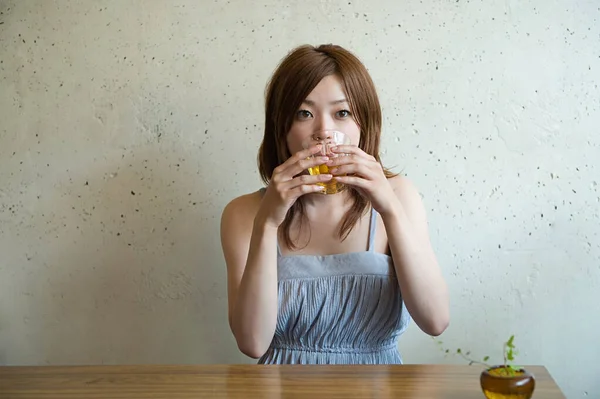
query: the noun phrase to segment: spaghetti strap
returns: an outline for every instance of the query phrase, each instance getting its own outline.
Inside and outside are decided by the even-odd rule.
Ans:
[[[377,219],[376,220],[377,213],[374,208],[371,208],[370,228],[369,233],[368,251],[370,252],[374,251],[374,245],[375,235],[376,231]]]

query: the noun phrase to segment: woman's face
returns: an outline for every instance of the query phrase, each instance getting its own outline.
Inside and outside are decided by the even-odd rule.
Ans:
[[[287,136],[287,145],[291,155],[303,149],[302,143],[305,139],[315,136],[320,136],[324,130],[334,130],[341,131],[349,137],[351,145],[358,145],[360,138],[360,129],[350,111],[350,107],[343,89],[340,79],[333,74],[322,79],[303,102],[296,114],[293,123]]]

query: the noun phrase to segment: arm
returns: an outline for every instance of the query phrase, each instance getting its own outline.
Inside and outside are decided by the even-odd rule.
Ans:
[[[356,146],[338,146],[333,152],[349,154],[348,156],[338,157],[328,162],[331,172],[339,182],[359,188],[369,199],[372,205],[380,214],[383,220],[403,299],[408,310],[418,326],[426,333],[432,335],[440,335],[446,328],[449,323],[449,308],[448,291],[429,240],[427,222],[424,208],[418,192],[408,180],[401,177],[387,178],[379,161]]]
[[[277,242],[278,228],[283,221],[289,209],[300,196],[320,191],[324,188],[314,183],[329,181],[333,177],[329,174],[311,175],[298,175],[308,168],[327,162],[327,158],[310,156],[320,151],[320,145],[299,152],[274,169],[272,178],[264,194],[257,193],[234,199],[224,210],[221,223],[221,240],[228,271],[228,306],[230,326],[241,351],[251,357],[257,358],[262,356],[268,348],[274,335],[277,319],[278,301],[277,266]]]
[[[409,180],[401,177],[396,177],[389,180],[396,195],[393,206],[389,207],[389,211],[381,214],[383,220],[403,299],[409,312],[416,323],[425,333],[435,336],[440,335],[447,327],[449,323],[449,297],[447,288],[430,242],[425,210],[418,192]]]
[[[227,266],[229,323],[240,350],[249,357],[258,358],[266,352],[274,334],[277,316],[277,263],[276,255],[277,229],[269,226],[257,217],[255,218],[256,211],[250,202],[257,201],[247,196],[236,199],[228,204],[223,213],[221,223],[221,241]]]

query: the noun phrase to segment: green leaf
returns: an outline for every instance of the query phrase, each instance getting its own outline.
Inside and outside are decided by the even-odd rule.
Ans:
[[[490,357],[489,356],[485,356],[483,359],[484,362],[487,362],[488,361]]]
[[[456,353],[461,354],[462,352],[460,348],[458,348],[456,352]]]
[[[508,341],[507,340],[506,346],[510,348],[514,348],[514,344],[513,343],[514,339],[514,335],[511,335],[511,336]]]
[[[507,359],[511,361],[514,361],[514,354],[512,349],[509,349],[507,352]]]

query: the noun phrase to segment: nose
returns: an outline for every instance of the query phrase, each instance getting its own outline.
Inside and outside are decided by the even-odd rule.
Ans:
[[[330,131],[322,129],[313,133],[313,137],[312,135],[313,140],[318,141],[326,141],[329,139],[331,139],[331,131]]]
[[[330,139],[332,135],[332,130],[337,130],[334,121],[330,118],[326,116],[319,117],[314,126],[315,129],[313,135],[313,139],[318,141]]]

